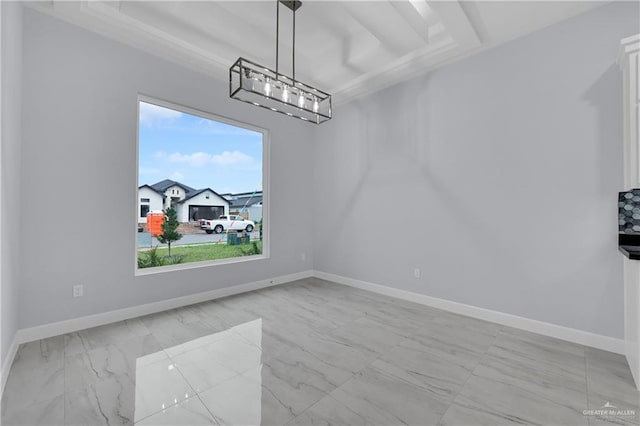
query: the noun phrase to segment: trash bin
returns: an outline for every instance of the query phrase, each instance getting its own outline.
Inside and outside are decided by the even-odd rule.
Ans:
[[[237,233],[233,232],[227,234],[227,244],[230,245],[237,245],[239,244],[238,237]]]

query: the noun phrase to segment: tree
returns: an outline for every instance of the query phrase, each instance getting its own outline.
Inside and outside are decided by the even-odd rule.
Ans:
[[[172,206],[164,210],[165,220],[162,225],[162,233],[157,238],[160,243],[168,245],[168,255],[171,256],[171,242],[176,241],[181,240],[182,236],[177,230],[179,223],[177,217],[177,213],[174,207]]]

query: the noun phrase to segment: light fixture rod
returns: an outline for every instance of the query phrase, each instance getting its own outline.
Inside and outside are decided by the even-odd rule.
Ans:
[[[295,22],[296,10],[297,9],[293,8],[293,35],[292,40],[293,38],[292,51],[292,77],[294,81],[295,79],[295,36],[296,32],[295,27]]]
[[[299,0],[277,0],[277,4],[276,13],[277,14],[276,23],[276,76],[279,75],[279,10],[280,3],[282,3],[292,11],[293,17],[293,34],[292,38],[293,42],[292,55],[292,76],[295,81],[295,19],[296,11],[303,3]]]
[[[277,1],[277,9],[276,30],[276,78],[277,78],[279,71],[279,9],[280,1]]]

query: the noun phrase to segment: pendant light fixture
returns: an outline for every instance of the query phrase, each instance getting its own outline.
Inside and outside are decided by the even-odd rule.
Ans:
[[[295,12],[302,6],[302,2],[298,0],[288,1],[278,0],[276,8],[277,15],[276,22],[276,67],[275,71],[241,57],[232,65],[229,71],[230,83],[230,98],[245,102],[309,122],[319,124],[332,118],[331,95],[296,80],[295,75]],[[279,11],[281,3],[292,11],[293,23],[292,77],[279,73]]]

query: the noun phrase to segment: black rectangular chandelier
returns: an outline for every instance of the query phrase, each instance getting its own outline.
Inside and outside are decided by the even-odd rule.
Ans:
[[[277,5],[276,36],[276,71],[240,57],[231,67],[229,71],[229,85],[231,98],[245,102],[309,122],[319,124],[332,118],[331,95],[299,81],[295,80],[295,12],[302,4],[300,0],[290,1],[278,0]],[[293,11],[293,72],[291,77],[279,73],[278,66],[279,24],[279,8],[280,2]]]

